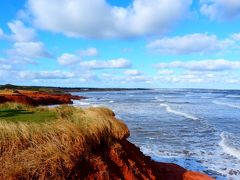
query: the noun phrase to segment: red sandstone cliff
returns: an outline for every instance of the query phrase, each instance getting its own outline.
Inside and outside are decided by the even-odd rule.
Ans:
[[[125,139],[124,139],[115,143],[109,147],[103,145],[99,147],[96,147],[94,151],[88,156],[88,161],[84,161],[80,162],[73,172],[70,174],[69,179],[84,179],[89,180],[93,179],[100,180],[120,179],[133,180],[197,180],[214,180],[206,175],[201,173],[189,171],[175,164],[165,163],[152,161],[150,157],[146,156],[141,152],[139,148]]]
[[[0,103],[13,102],[14,102],[31,105],[35,106],[40,105],[45,105],[64,104],[71,104],[73,103],[72,100],[79,100],[83,98],[84,97],[78,96],[74,96],[70,94],[58,94],[42,92],[20,90],[18,91],[3,93],[0,94]]]

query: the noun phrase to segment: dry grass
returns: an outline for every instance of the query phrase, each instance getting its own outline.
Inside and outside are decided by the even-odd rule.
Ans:
[[[69,106],[63,106],[53,109],[57,112],[58,116],[56,120],[45,123],[28,123],[20,122],[16,123],[12,122],[0,121],[0,179],[30,179],[34,178],[43,179],[47,179],[51,178],[58,179],[65,177],[67,178],[72,169],[77,165],[82,158],[87,157],[87,153],[95,146],[100,144],[102,142],[108,143],[115,139],[121,139],[129,134],[128,129],[124,123],[114,118],[113,112],[105,108],[90,108],[86,109],[76,108]]]

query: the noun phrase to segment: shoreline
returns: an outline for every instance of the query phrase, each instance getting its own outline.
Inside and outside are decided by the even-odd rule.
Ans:
[[[94,149],[89,149],[89,151],[93,153],[93,159],[99,158],[103,160],[98,160],[100,164],[92,164],[90,159],[86,165],[84,161],[80,163],[81,167],[84,163],[84,167],[88,167],[91,169],[93,165],[99,169],[91,173],[84,175],[84,170],[77,167],[68,171],[72,171],[68,177],[68,178],[83,177],[94,178],[92,177],[98,178],[101,176],[98,171],[103,171],[102,166],[104,166],[105,171],[110,178],[115,177],[124,177],[124,179],[133,179],[141,177],[144,179],[153,179],[157,178],[164,179],[179,179],[192,180],[195,178],[204,179],[211,179],[210,177],[204,174],[196,172],[188,171],[182,167],[178,165],[171,163],[158,162],[153,160],[149,157],[143,154],[138,147],[128,141],[126,137],[129,137],[129,131],[125,124],[123,124],[126,128],[123,132],[119,131],[118,133],[122,134],[120,139],[114,138],[115,139],[113,144],[108,144],[105,139],[100,140],[100,144],[96,142],[93,145]],[[69,104],[69,101],[72,105],[72,99],[79,100],[84,98],[81,96],[75,96],[68,94],[58,94],[42,92],[36,92],[20,90],[17,90],[13,92],[10,91],[4,95],[0,93],[0,97],[11,97],[10,102],[21,103],[29,105],[36,105],[34,106],[42,105],[45,101],[44,105],[49,105],[49,103],[58,102],[58,104]],[[111,121],[119,121],[115,118],[115,114],[111,110],[107,110],[105,116],[110,117]],[[23,97],[28,97],[32,99],[38,103],[33,104],[31,100],[25,101]],[[103,115],[94,114],[93,118],[97,120],[96,117],[99,118]],[[96,111],[103,108],[87,108],[83,111],[89,111],[86,109],[96,109]],[[63,117],[67,117],[63,108],[62,113],[63,113]],[[102,152],[108,152],[109,156],[103,155]],[[116,163],[116,165],[111,165],[112,161]],[[111,133],[107,136],[113,136]],[[61,109],[60,105],[57,109]],[[57,108],[52,108],[50,109],[54,110]],[[119,171],[117,175],[115,171]],[[94,126],[91,123],[90,126]],[[104,127],[107,124],[103,124]],[[103,157],[108,159],[102,159]],[[81,108],[77,108],[80,110]]]

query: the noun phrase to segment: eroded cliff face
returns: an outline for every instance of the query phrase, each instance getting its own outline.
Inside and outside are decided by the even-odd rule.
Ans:
[[[153,161],[150,157],[146,156],[141,152],[139,148],[125,139],[117,141],[110,146],[103,145],[95,148],[89,156],[89,153],[87,159],[79,163],[79,164],[70,175],[70,179],[88,179],[109,180],[115,179],[138,180],[142,179],[145,180],[213,180],[208,176],[201,173],[188,171],[185,169],[175,164],[166,163],[158,162]]]
[[[80,96],[74,96],[70,94],[60,94],[43,92],[29,91],[22,90],[18,90],[18,91],[4,93],[0,93],[0,103],[13,102],[19,103],[36,106],[39,105],[45,105],[64,104],[72,104],[72,100],[78,100],[84,98]]]

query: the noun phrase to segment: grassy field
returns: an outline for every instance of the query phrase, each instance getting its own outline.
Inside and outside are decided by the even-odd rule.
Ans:
[[[3,104],[5,105],[0,105],[0,119],[1,121],[16,122],[34,122],[38,123],[47,122],[51,121],[57,118],[57,113],[53,110],[46,108],[35,108],[24,106],[21,107],[23,108],[18,108],[22,106],[19,106],[19,107],[13,104]]]
[[[86,108],[88,109],[77,108],[70,106],[62,106],[54,108],[35,108],[28,106],[16,104],[5,104],[0,106],[0,113],[1,117],[0,124],[0,179],[58,179],[67,178],[72,169],[79,165],[79,160],[83,160],[88,161],[88,154],[91,150],[102,142],[109,143],[113,142],[116,139],[121,139],[130,133],[129,132],[127,127],[122,121],[116,120],[112,111],[106,108]]]

